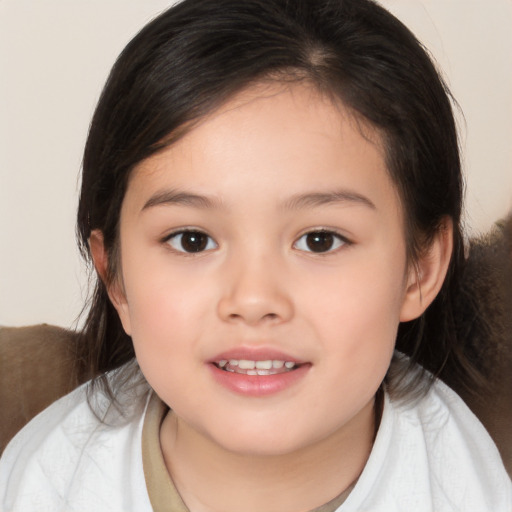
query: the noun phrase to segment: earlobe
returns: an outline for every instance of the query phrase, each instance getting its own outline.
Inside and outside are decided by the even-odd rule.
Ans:
[[[111,302],[115,308],[123,325],[125,331],[129,336],[131,333],[128,306],[125,294],[119,279],[115,278],[111,280],[108,274],[108,254],[105,248],[103,234],[100,230],[93,230],[89,238],[89,246],[94,265],[99,276],[106,288]]]
[[[411,265],[409,272],[407,286],[401,311],[400,320],[402,322],[413,320],[421,316],[437,295],[441,289],[447,273],[453,248],[453,224],[451,219],[446,218],[440,227],[434,239],[428,249],[420,258],[416,265]]]
[[[89,247],[93,261],[94,265],[99,276],[105,285],[107,285],[107,280],[108,258],[104,245],[103,233],[99,230],[93,230],[89,238]]]

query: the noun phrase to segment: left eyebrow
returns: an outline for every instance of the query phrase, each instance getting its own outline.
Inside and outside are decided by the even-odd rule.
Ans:
[[[203,209],[210,209],[221,208],[222,206],[221,202],[215,198],[175,189],[170,189],[168,190],[159,191],[152,195],[142,208],[141,211],[157,206],[172,205],[174,204]]]
[[[340,191],[326,192],[316,192],[296,195],[285,201],[283,205],[285,209],[290,209],[294,210],[320,206],[329,204],[346,203],[360,204],[373,210],[377,210],[375,204],[367,197],[356,192],[345,190],[338,190]]]

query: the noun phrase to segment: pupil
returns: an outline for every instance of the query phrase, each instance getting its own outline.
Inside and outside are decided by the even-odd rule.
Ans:
[[[187,232],[183,233],[181,242],[183,249],[187,252],[199,252],[205,249],[207,244],[207,236],[202,233],[196,232]]]
[[[323,232],[309,233],[306,238],[306,242],[309,249],[314,252],[325,252],[331,249],[333,245],[334,241],[334,237],[331,233]]]

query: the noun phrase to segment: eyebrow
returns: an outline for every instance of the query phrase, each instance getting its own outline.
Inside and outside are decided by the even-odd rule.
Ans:
[[[377,210],[375,204],[367,197],[356,192],[348,190],[340,190],[332,192],[320,192],[301,194],[296,195],[292,197],[284,203],[284,208],[295,210],[331,204],[346,203],[351,203],[360,204],[373,210]]]
[[[297,210],[330,204],[349,203],[361,204],[373,210],[377,209],[375,205],[370,199],[365,196],[355,192],[347,190],[340,190],[332,192],[317,192],[294,195],[283,203],[282,208],[290,210]],[[203,195],[182,191],[175,189],[170,189],[157,192],[151,196],[149,200],[145,203],[141,211],[157,206],[174,205],[180,205],[204,209],[220,209],[223,205],[221,201],[215,198]]]
[[[181,205],[204,209],[209,209],[220,208],[222,205],[221,201],[211,197],[173,189],[156,192],[144,205],[141,211],[157,206],[170,205]]]

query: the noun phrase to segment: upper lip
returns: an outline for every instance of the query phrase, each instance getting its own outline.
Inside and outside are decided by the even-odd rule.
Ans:
[[[219,353],[208,361],[210,363],[217,363],[223,360],[241,360],[258,361],[275,360],[289,362],[293,362],[296,364],[301,364],[305,362],[297,358],[278,349],[267,347],[253,347],[241,346]]]

